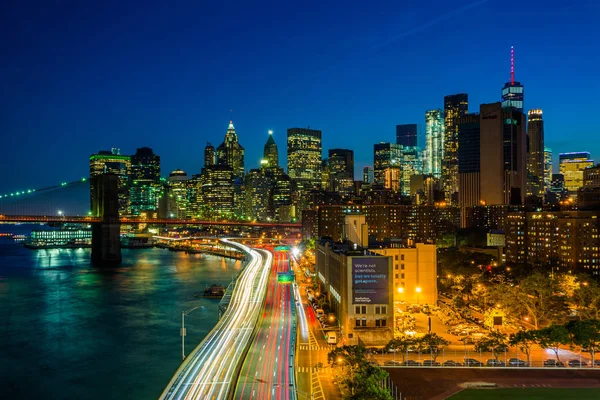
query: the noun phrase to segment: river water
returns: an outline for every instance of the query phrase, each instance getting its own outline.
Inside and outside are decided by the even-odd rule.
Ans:
[[[90,266],[90,249],[30,250],[8,238],[0,238],[0,398],[91,399],[156,399],[181,363],[181,311],[202,305],[186,317],[186,354],[190,353],[216,323],[218,314],[218,300],[198,298],[206,285],[218,283],[226,286],[241,267],[240,262],[212,256],[192,255],[160,249],[123,250],[123,266],[113,269],[101,269]],[[0,224],[0,231],[15,232],[19,227]]]

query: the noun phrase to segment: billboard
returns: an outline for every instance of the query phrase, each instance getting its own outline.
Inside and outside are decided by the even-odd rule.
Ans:
[[[364,258],[352,258],[352,288],[353,304],[389,304],[389,257],[366,257]]]

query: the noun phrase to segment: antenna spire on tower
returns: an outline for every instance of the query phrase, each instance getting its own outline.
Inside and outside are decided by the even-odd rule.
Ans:
[[[514,67],[514,46],[511,46],[511,63],[510,72],[511,84],[515,85],[514,84],[515,80],[514,75],[515,74]]]

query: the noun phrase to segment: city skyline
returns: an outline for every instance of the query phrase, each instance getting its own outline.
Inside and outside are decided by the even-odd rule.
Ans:
[[[320,14],[310,13],[316,22],[330,18],[336,28],[348,19],[356,22],[356,33],[339,34],[331,27],[324,26],[319,34],[331,40],[319,47],[317,37],[299,36],[298,28],[288,28],[288,35],[276,39],[274,33],[296,18],[306,18],[304,8],[293,18],[275,6],[262,17],[284,16],[270,20],[271,28],[255,27],[259,40],[243,52],[248,42],[238,34],[248,26],[242,7],[229,10],[217,5],[207,11],[217,22],[192,24],[182,11],[153,9],[143,13],[124,5],[124,22],[136,17],[144,27],[164,11],[163,26],[149,29],[150,34],[166,27],[163,46],[119,24],[108,24],[116,10],[108,5],[92,18],[89,9],[46,10],[52,22],[33,14],[26,6],[15,6],[9,11],[16,17],[27,15],[30,29],[24,31],[18,21],[8,25],[11,39],[4,47],[8,62],[2,111],[9,152],[2,160],[3,171],[24,161],[54,155],[48,168],[10,168],[12,173],[4,177],[3,192],[50,185],[58,179],[78,178],[87,172],[87,155],[117,146],[123,154],[133,154],[138,147],[149,146],[162,158],[163,176],[179,168],[191,175],[201,171],[205,142],[220,143],[229,120],[234,120],[241,145],[247,148],[246,171],[259,166],[263,145],[271,128],[280,147],[281,166],[286,167],[283,148],[287,128],[308,126],[323,131],[323,150],[340,147],[355,150],[355,178],[359,180],[364,166],[373,164],[371,146],[379,142],[394,142],[396,125],[418,123],[419,131],[418,146],[424,149],[424,112],[443,107],[443,96],[462,92],[469,94],[470,112],[477,111],[479,104],[499,101],[502,85],[510,79],[510,46],[515,46],[515,78],[526,87],[525,110],[544,109],[546,146],[552,148],[555,160],[561,152],[590,151],[593,157],[599,150],[592,140],[595,127],[584,116],[594,112],[593,72],[598,60],[586,43],[595,9],[582,6],[579,24],[556,34],[551,27],[561,16],[560,9],[525,7],[513,20],[519,28],[478,50],[478,63],[466,62],[472,51],[448,48],[448,42],[492,34],[495,26],[488,27],[477,18],[502,18],[506,13],[485,2],[464,3],[452,10],[440,3],[435,13],[414,6],[415,20],[398,28],[398,9],[376,5],[364,16],[358,15],[366,10],[322,9]],[[179,22],[185,22],[183,30],[195,37],[226,17],[240,29],[211,38],[217,43],[193,43],[179,32],[171,32]],[[462,18],[470,21],[469,27],[442,38],[440,53],[448,63],[434,63],[422,48]],[[36,41],[42,31],[48,41],[62,41],[61,58],[48,51],[43,41]],[[580,100],[566,105],[554,93],[566,90]],[[553,78],[566,69],[578,72],[559,82]],[[312,64],[292,63],[297,57],[311,55]],[[349,53],[347,38],[363,36]],[[566,60],[557,49],[569,42],[569,56]],[[126,35],[130,47],[113,42],[120,35]],[[418,58],[419,62],[406,64],[398,54]],[[83,43],[95,33],[94,52]],[[200,54],[218,58],[210,63],[200,63]],[[397,95],[404,91],[412,92],[411,102]],[[24,136],[30,138],[28,147],[18,146]],[[90,24],[75,23],[76,19],[92,20]],[[381,17],[384,10],[391,11],[391,16]],[[525,23],[535,19],[535,29]],[[544,37],[549,44],[535,42]]]

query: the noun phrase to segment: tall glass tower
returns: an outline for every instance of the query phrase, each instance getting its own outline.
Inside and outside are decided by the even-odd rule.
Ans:
[[[505,108],[512,107],[516,109],[521,112],[523,112],[524,96],[524,86],[519,82],[515,81],[514,54],[514,49],[511,45],[511,58],[510,77],[510,81],[506,82],[502,90],[502,107]]]
[[[540,196],[544,191],[544,175],[545,171],[544,166],[544,123],[541,109],[528,110],[528,118],[527,137],[528,141],[527,164],[527,195]]]
[[[449,95],[444,97],[444,122],[445,126],[444,137],[444,148],[442,168],[442,177],[446,201],[456,203],[458,195],[458,134],[460,118],[468,114],[468,96],[465,92],[459,94]]]
[[[425,125],[426,137],[425,156],[423,162],[423,172],[428,175],[432,175],[436,178],[441,178],[442,172],[442,163],[444,151],[444,122],[443,111],[439,109],[426,111],[425,115],[426,123]]]

